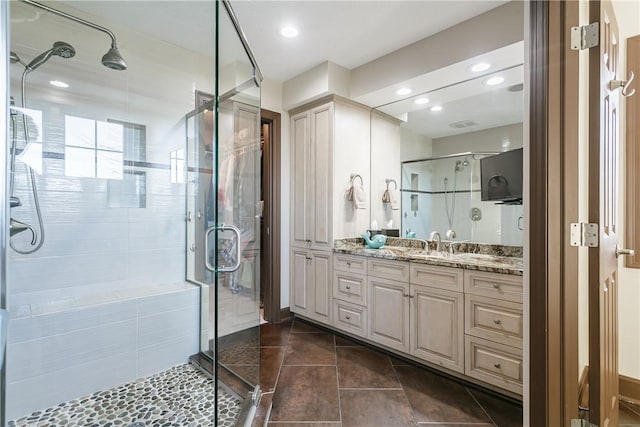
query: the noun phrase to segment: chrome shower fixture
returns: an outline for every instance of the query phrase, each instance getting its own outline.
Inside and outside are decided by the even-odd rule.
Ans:
[[[102,32],[108,35],[111,39],[111,44],[110,48],[102,58],[101,63],[108,68],[116,70],[127,70],[127,65],[117,47],[117,43],[115,35],[109,29],[67,13],[53,8],[47,5],[42,4],[32,0],[21,0],[22,2],[44,10]],[[75,53],[74,49],[71,56],[58,55],[64,57],[72,57]]]
[[[25,66],[28,71],[33,71],[49,60],[53,56],[58,56],[66,59],[71,58],[75,55],[76,51],[69,43],[58,41],[54,43],[52,48],[44,52],[33,59],[30,63]]]
[[[24,63],[17,54],[16,52],[12,51],[10,53],[10,63],[12,64],[19,63],[25,67],[28,65]]]
[[[463,161],[459,160],[456,161],[455,166],[455,171],[458,172],[462,170],[462,169],[470,164],[467,158],[466,157]]]

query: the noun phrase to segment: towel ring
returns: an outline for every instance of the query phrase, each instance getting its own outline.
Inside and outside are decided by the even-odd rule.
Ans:
[[[364,186],[363,180],[361,176],[358,174],[351,174],[351,185],[353,186],[356,178],[359,178],[361,182],[361,186]]]
[[[395,188],[393,189],[397,190],[398,188],[397,182],[393,179],[385,179],[386,185],[386,189],[389,190],[389,184],[392,183],[393,183]]]

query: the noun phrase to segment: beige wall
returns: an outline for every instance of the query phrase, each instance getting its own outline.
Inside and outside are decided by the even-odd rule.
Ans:
[[[619,263],[619,368],[620,374],[640,379],[640,269],[629,269],[624,267],[624,260],[621,256]],[[617,17],[620,31],[620,56],[621,62],[620,67],[622,75],[617,78],[626,79],[626,39],[640,33],[640,1],[636,0],[613,1],[614,9]],[[623,142],[620,152],[621,161],[619,178],[620,182],[620,194],[625,194],[626,177],[625,164],[625,147]],[[625,106],[624,99],[622,99],[620,116],[622,121],[620,134],[622,141],[625,141]],[[620,229],[620,244],[624,248],[624,217],[619,219]],[[620,196],[619,215],[624,216],[625,208],[625,200]]]

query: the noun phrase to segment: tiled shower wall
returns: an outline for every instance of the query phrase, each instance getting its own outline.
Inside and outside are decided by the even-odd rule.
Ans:
[[[178,113],[169,116],[125,114],[114,117],[94,108],[37,103],[34,98],[29,107],[43,110],[43,173],[36,178],[45,226],[46,238],[44,246],[34,254],[22,255],[10,250],[8,282],[11,320],[7,360],[7,416],[12,419],[52,405],[124,383],[187,361],[188,356],[198,351],[199,309],[199,288],[185,282],[185,184],[171,182],[170,152],[185,146],[184,118]],[[123,189],[116,180],[65,176],[64,118],[67,114],[104,121],[111,118],[147,125],[146,158],[142,161],[125,161],[125,170],[145,175],[144,207],[109,207],[142,196]],[[35,226],[37,222],[27,177],[23,166],[18,162],[15,192],[25,206],[12,210],[12,217]],[[15,239],[17,247],[29,248],[24,240]]]

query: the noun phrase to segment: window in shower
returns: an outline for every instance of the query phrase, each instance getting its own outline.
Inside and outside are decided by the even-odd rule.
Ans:
[[[171,183],[184,183],[184,149],[182,148],[170,152],[170,161],[171,179]]]
[[[114,179],[123,179],[123,125],[66,115],[65,120],[65,176]]]

